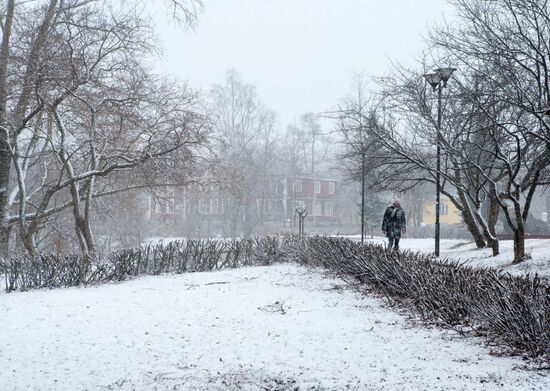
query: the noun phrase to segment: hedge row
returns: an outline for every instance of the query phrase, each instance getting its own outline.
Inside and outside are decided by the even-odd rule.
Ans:
[[[544,285],[537,276],[514,277],[488,268],[482,269],[468,267],[450,262],[435,262],[430,256],[408,251],[398,253],[385,251],[382,246],[369,244],[363,246],[348,240],[324,237],[313,237],[304,240],[300,246],[295,246],[295,257],[302,264],[321,266],[335,272],[346,279],[380,292],[393,302],[397,301],[412,308],[425,319],[452,326],[466,326],[472,328],[494,341],[517,351],[526,352],[533,356],[550,356],[550,288]]]
[[[190,240],[117,251],[104,258],[83,262],[80,256],[43,255],[0,260],[0,274],[5,274],[6,291],[64,287],[123,280],[133,276],[206,271],[293,261],[305,265],[324,267],[360,287],[376,290],[392,301],[396,301],[413,309],[425,319],[447,325],[471,327],[496,342],[519,352],[526,352],[534,356],[550,356],[550,288],[541,283],[538,277],[514,277],[489,269],[477,269],[449,262],[436,262],[428,256],[412,252],[389,253],[380,245],[364,245],[344,239],[321,237],[300,238],[287,236],[282,238],[267,237],[229,241]]]
[[[67,287],[113,281],[121,281],[133,276],[144,275],[157,275],[161,273],[179,273],[201,271],[209,271],[255,265],[268,265],[281,260],[281,255],[279,251],[280,241],[277,237],[263,237],[251,239],[242,239],[230,241],[200,240],[177,241],[166,244],[153,244],[141,247],[116,251],[103,258],[92,259],[85,263],[80,255],[50,255],[26,256],[0,260],[0,275],[4,274],[6,291],[24,291],[37,288],[52,288]]]

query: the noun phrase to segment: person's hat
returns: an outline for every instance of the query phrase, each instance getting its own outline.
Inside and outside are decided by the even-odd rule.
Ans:
[[[396,204],[400,204],[400,199],[396,197],[395,199],[394,197],[393,203]]]

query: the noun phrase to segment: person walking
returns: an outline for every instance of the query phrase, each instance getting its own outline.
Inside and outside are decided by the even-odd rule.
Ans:
[[[384,214],[382,225],[382,230],[388,239],[388,250],[399,251],[399,242],[402,234],[406,233],[406,220],[405,211],[401,208],[399,198],[394,198],[392,205],[388,206]]]

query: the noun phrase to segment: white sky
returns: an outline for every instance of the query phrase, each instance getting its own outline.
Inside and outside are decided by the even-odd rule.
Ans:
[[[158,65],[161,72],[176,75],[196,88],[208,89],[213,83],[222,83],[227,69],[235,68],[246,82],[257,86],[258,92],[268,106],[278,112],[280,124],[284,126],[307,111],[319,112],[330,109],[349,89],[353,73],[363,71],[370,75],[382,75],[387,73],[391,60],[411,65],[425,47],[423,40],[430,26],[444,18],[451,19],[453,9],[443,0],[204,0],[205,8],[195,32],[186,32],[168,23],[165,12],[157,14],[159,34],[164,46],[164,57]]]

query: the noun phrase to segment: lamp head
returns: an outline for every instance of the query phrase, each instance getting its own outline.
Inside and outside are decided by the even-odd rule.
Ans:
[[[306,213],[307,211],[305,207],[296,207],[295,210],[297,214],[301,215]]]
[[[425,74],[424,77],[428,83],[432,86],[433,90],[435,91],[440,82],[441,82],[442,78],[439,73],[428,73],[430,74]]]
[[[447,81],[449,80],[456,69],[457,68],[448,67],[446,68],[440,68],[435,71],[440,77],[443,82],[443,87],[447,87]]]

